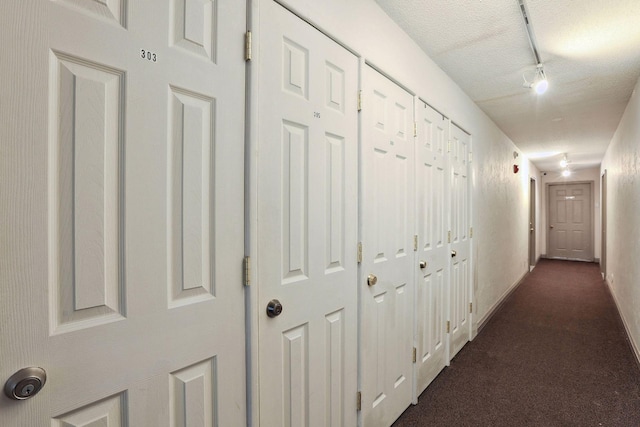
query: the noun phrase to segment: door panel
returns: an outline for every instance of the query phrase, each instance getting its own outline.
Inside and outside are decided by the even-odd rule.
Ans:
[[[11,268],[0,268],[1,293],[0,375],[4,380],[23,366],[41,366],[49,374],[43,392],[22,404],[0,398],[0,425],[85,425],[98,422],[114,425],[245,425],[244,300],[240,263],[243,255],[243,121],[244,61],[231,49],[217,50],[216,46],[243,46],[236,41],[245,29],[245,5],[225,6],[213,1],[133,2],[36,1],[10,2],[4,10],[0,32],[6,44],[5,56],[17,61],[3,64],[0,90],[11,103],[12,116],[0,125],[4,163],[0,171],[3,187],[0,198],[2,213],[0,259]]]
[[[601,243],[600,262],[601,270],[604,279],[607,279],[606,272],[607,274],[607,197],[607,170],[605,169],[602,175],[601,180]]]
[[[264,426],[352,426],[356,424],[357,350],[357,269],[356,255],[357,233],[357,84],[358,62],[356,57],[315,29],[274,2],[268,1],[261,5],[259,124],[261,135],[258,144],[258,273],[259,375],[260,423]],[[265,308],[271,299],[278,299],[284,308],[278,317],[268,318]]]
[[[455,125],[451,125],[451,152],[450,156],[451,168],[451,255],[450,322],[450,358],[454,357],[469,339],[471,326],[470,317],[471,289],[470,262],[470,223],[468,162],[471,145],[470,136]]]
[[[416,145],[416,219],[418,247],[417,255],[418,261],[413,267],[417,278],[416,283],[416,396],[420,394],[447,364],[447,356],[446,316],[448,311],[446,303],[449,286],[449,255],[447,237],[447,225],[445,219],[448,215],[447,202],[447,190],[449,186],[447,156],[447,146],[449,139],[449,121],[442,115],[422,101],[416,101],[417,138]],[[423,268],[419,263],[423,261],[427,264]]]
[[[529,262],[530,270],[535,266],[536,262],[536,182],[532,177],[530,180],[529,192],[529,196],[530,200],[529,207],[530,211],[529,216]]]
[[[413,390],[412,378],[413,314],[414,287],[413,282],[414,258],[413,242],[414,186],[414,140],[411,129],[413,120],[413,96],[367,65],[364,70],[364,103],[362,120],[361,169],[362,173],[361,200],[361,233],[363,248],[360,283],[361,331],[360,335],[362,414],[363,426],[386,426],[391,424],[411,402]],[[377,283],[369,286],[366,279],[370,275],[377,276]]]
[[[549,196],[549,257],[593,261],[592,216],[591,183],[582,184],[553,184],[548,186]]]

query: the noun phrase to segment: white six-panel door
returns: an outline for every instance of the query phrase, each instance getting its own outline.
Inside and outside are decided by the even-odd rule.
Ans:
[[[413,374],[412,351],[413,347],[414,249],[413,235],[414,187],[413,96],[367,65],[364,70],[361,153],[361,203],[360,207],[362,251],[361,273],[359,278],[361,319],[360,328],[360,378],[362,398],[362,418],[364,426],[389,426],[413,400]],[[369,275],[376,283],[368,281]]]
[[[576,184],[553,184],[548,186],[549,226],[549,248],[547,252],[549,257],[564,259],[585,260],[593,260],[591,223],[592,209],[591,196],[592,192],[590,183],[578,183]]]
[[[457,126],[452,123],[451,128],[451,139],[450,162],[451,166],[450,227],[451,237],[450,294],[450,358],[454,357],[469,340],[471,328],[471,271],[470,218],[470,200],[469,195],[470,185],[468,161],[471,150],[471,140],[469,135]]]
[[[449,139],[449,120],[421,100],[416,101],[416,111],[417,134],[416,143],[416,209],[417,261],[414,268],[416,276],[416,395],[420,394],[447,364],[448,356],[446,323],[448,311],[449,275],[450,252],[447,237],[449,218],[449,171],[447,147]]]
[[[261,4],[259,133],[257,190],[258,241],[259,407],[260,426],[356,426],[357,351],[357,265],[356,261],[357,231],[357,58],[321,33],[274,2],[266,1]],[[269,317],[266,312],[267,303],[276,298],[284,307],[277,317]]]
[[[4,2],[0,32],[3,42],[1,156],[0,295],[0,376],[3,382],[14,372],[26,366],[41,366],[49,374],[44,389],[29,400],[20,403],[0,396],[0,426],[204,426],[245,424],[245,385],[243,299],[241,270],[243,222],[243,118],[244,64],[241,53],[245,21],[244,2],[191,1],[54,1],[29,0]]]

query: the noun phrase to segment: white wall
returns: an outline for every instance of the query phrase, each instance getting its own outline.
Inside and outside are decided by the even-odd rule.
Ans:
[[[602,165],[602,171],[607,170],[607,257],[607,279],[636,352],[636,356],[640,358],[640,262],[640,179],[640,97],[638,93],[639,80],[616,132],[606,152]]]
[[[528,265],[528,207],[529,163],[521,154],[516,161],[522,169],[517,175],[513,173],[513,152],[517,149],[509,139],[470,99],[380,8],[373,0],[282,0],[288,7],[377,67],[432,105],[472,135],[474,156],[472,164],[473,219],[474,235],[474,285],[476,290],[475,321],[482,319],[524,274]],[[254,0],[254,6],[259,6],[261,0]]]
[[[593,238],[594,258],[600,259],[601,243],[601,233],[600,184],[600,168],[595,168],[584,169],[572,171],[571,177],[563,177],[560,172],[547,172],[547,175],[542,175],[542,209],[541,213],[542,219],[541,225],[542,235],[542,253],[546,255],[547,251],[547,236],[548,196],[547,192],[549,183],[593,182],[593,210],[592,214],[593,222]]]

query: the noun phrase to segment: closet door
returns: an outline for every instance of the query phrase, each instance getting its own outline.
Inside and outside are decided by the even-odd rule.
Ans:
[[[257,219],[258,249],[259,401],[261,426],[355,426],[357,422],[356,397],[357,375],[357,109],[357,86],[358,60],[354,55],[273,1],[262,1],[260,15],[260,67]]]
[[[361,319],[360,326],[360,374],[363,426],[389,426],[413,400],[413,370],[412,353],[413,349],[414,247],[414,175],[413,96],[372,68],[367,65],[364,70],[363,110],[362,115],[360,215],[361,221],[362,260],[359,279]]]
[[[0,32],[4,44],[0,88],[4,116],[0,132],[2,147],[0,174],[0,260],[0,318],[0,375],[2,383],[22,367],[38,367],[47,372],[46,383],[38,395],[28,383],[16,391],[33,397],[21,402],[0,397],[0,425],[7,426],[236,426],[245,425],[244,297],[240,264],[243,256],[244,62],[240,54],[245,24],[245,3],[182,0],[150,1],[11,0],[3,2]]]
[[[448,360],[446,323],[448,310],[449,272],[450,256],[447,239],[447,230],[449,210],[449,168],[447,147],[449,139],[449,120],[421,100],[416,101],[417,136],[416,141],[416,214],[417,262],[414,267],[416,278],[416,396],[421,393],[446,365]]]
[[[451,170],[450,176],[451,182],[451,201],[450,205],[451,237],[450,292],[450,358],[454,357],[469,340],[471,329],[471,306],[472,298],[470,257],[471,253],[470,234],[470,203],[469,154],[471,150],[471,136],[457,126],[451,124],[451,150],[450,154]]]

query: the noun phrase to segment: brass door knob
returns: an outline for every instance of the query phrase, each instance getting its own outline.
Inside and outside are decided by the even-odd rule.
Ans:
[[[451,252],[451,257],[455,257],[457,255],[457,251],[453,250]]]
[[[373,274],[369,274],[367,278],[367,282],[368,286],[374,286],[377,282],[377,276]]]
[[[419,263],[419,267],[422,269],[425,269],[427,266],[427,262],[423,260],[422,259]]]

